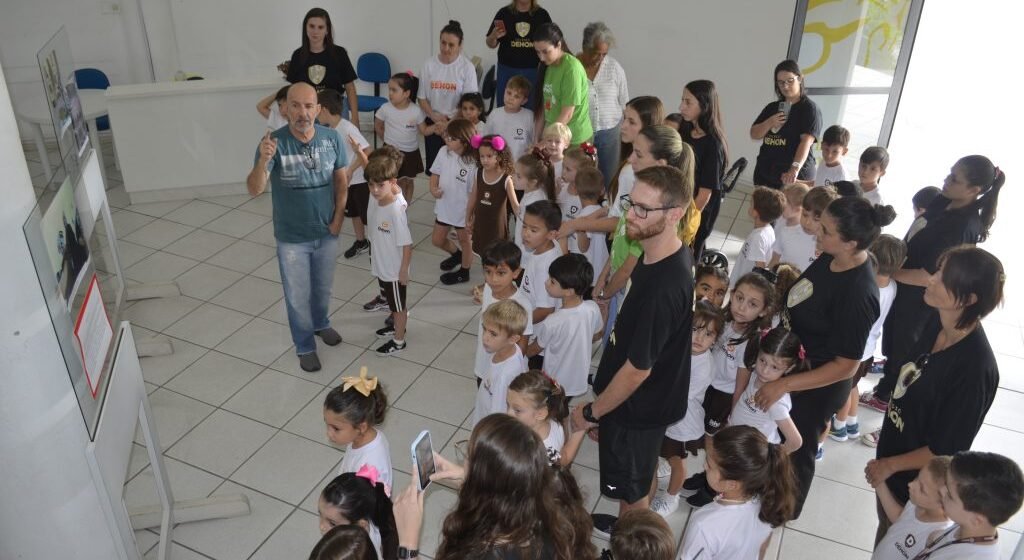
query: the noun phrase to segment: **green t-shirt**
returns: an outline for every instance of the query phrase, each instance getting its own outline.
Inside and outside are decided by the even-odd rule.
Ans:
[[[559,63],[547,67],[543,87],[543,96],[545,124],[556,122],[563,108],[570,106],[576,106],[568,125],[572,135],[571,146],[577,146],[583,142],[592,140],[593,132],[589,107],[589,82],[585,69],[578,59],[571,54],[566,53]]]
[[[621,215],[615,229],[610,254],[610,262],[611,260],[610,272],[615,273],[625,262],[630,254],[638,258],[643,255],[643,249],[639,241],[630,240],[626,234],[626,215]]]
[[[303,143],[294,137],[286,125],[270,134],[278,141],[277,151],[267,165],[271,187],[274,232],[276,240],[287,243],[302,243],[320,239],[330,234],[328,226],[333,219],[335,210],[334,171],[347,166],[347,158],[342,140],[336,130],[315,124],[315,134],[309,143]],[[259,161],[258,147],[254,161]]]

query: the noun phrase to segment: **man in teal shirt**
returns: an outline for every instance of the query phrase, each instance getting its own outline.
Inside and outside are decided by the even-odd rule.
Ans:
[[[297,83],[289,88],[286,107],[289,125],[265,134],[258,147],[253,168],[246,180],[251,196],[258,196],[266,190],[268,178],[272,187],[274,233],[291,334],[302,369],[311,372],[322,368],[316,350],[315,334],[331,347],[343,341],[338,332],[329,325],[328,312],[337,253],[337,237],[341,229],[347,193],[346,156],[343,141],[335,130],[316,125],[314,121],[320,110],[315,89],[304,83]]]

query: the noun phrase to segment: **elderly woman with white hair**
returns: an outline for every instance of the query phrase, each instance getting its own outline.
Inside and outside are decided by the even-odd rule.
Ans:
[[[604,22],[592,22],[585,27],[583,33],[583,49],[578,56],[586,71],[590,84],[590,116],[594,131],[594,144],[597,150],[599,168],[604,177],[607,188],[620,163],[620,136],[619,125],[622,119],[624,109],[629,97],[625,72],[617,60],[607,54],[615,44],[615,37]]]

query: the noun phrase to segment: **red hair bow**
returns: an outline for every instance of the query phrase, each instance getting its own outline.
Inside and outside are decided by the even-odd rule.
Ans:
[[[597,149],[593,144],[588,142],[584,142],[579,146],[583,153],[591,158],[596,160],[597,154]]]

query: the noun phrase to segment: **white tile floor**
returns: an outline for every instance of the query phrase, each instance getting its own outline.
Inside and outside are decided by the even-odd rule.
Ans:
[[[379,358],[372,352],[383,313],[364,313],[360,306],[377,292],[366,255],[347,261],[339,254],[331,319],[346,341],[336,348],[320,347],[323,370],[312,375],[299,370],[288,334],[270,220],[270,197],[238,195],[186,201],[130,205],[116,169],[107,166],[108,194],[125,274],[133,282],[176,280],[183,294],[179,297],[135,302],[125,308],[124,317],[132,321],[137,338],[168,337],[175,354],[141,361],[173,488],[178,500],[243,492],[253,505],[250,517],[180,525],[174,530],[175,559],[272,559],[304,557],[317,539],[316,496],[335,471],[343,453],[324,438],[320,403],[329,389],[364,365],[384,383],[392,403],[384,429],[392,444],[396,488],[404,487],[410,478],[406,446],[421,429],[430,429],[437,447],[454,458],[454,442],[468,438],[466,424],[476,392],[471,369],[478,309],[469,298],[469,285],[449,287],[438,284],[438,251],[429,244],[432,204],[422,180],[409,211],[415,242],[410,300],[409,350],[396,357]],[[873,452],[860,444],[828,442],[803,517],[776,532],[769,557],[790,560],[817,558],[869,559],[875,524],[873,494],[863,481],[862,468]],[[1024,354],[1020,312],[1000,310],[985,324],[1002,366],[1002,387],[974,447],[1000,452],[1024,462]],[[746,214],[746,188],[727,196],[710,245],[734,257],[751,226]],[[143,446],[135,445],[125,499],[131,507],[158,502]],[[597,445],[587,440],[574,467],[593,511],[614,512],[617,505],[597,495]],[[457,497],[451,489],[435,484],[427,497],[427,519],[421,547],[428,556],[436,547],[440,522]],[[1018,515],[1007,526],[1000,545],[1007,559],[1024,529],[1024,515]],[[141,550],[154,558],[156,538],[149,530],[136,533]],[[679,537],[686,525],[689,511],[685,506],[668,519]],[[42,186],[43,176],[33,147],[25,146],[33,178]],[[867,411],[861,413],[864,428],[880,425],[880,415]],[[347,225],[340,246],[347,249],[353,239]],[[986,248],[1001,254],[991,240]]]

